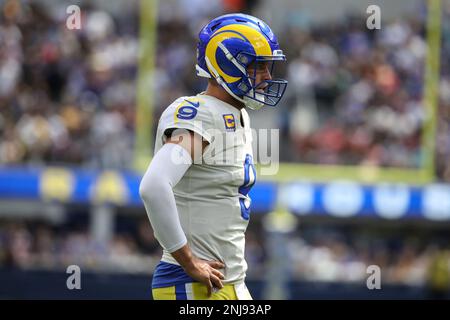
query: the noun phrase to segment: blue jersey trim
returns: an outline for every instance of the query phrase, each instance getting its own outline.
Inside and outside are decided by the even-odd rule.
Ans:
[[[152,284],[152,288],[157,288],[173,286],[183,285],[187,283],[195,282],[195,280],[188,276],[181,266],[161,261],[160,261],[156,267],[153,275]]]

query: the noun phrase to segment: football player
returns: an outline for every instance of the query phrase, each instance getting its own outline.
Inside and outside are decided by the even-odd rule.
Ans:
[[[209,79],[206,91],[191,97],[181,97],[175,101],[163,112],[158,125],[154,156],[140,184],[140,194],[156,237],[163,249],[163,256],[153,275],[152,292],[154,299],[252,299],[244,282],[247,268],[244,256],[245,232],[249,221],[250,201],[248,194],[256,179],[251,143],[250,118],[245,108],[258,109],[265,105],[275,106],[283,96],[287,83],[284,79],[271,79],[275,61],[284,61],[285,57],[272,30],[260,19],[245,14],[228,14],[214,19],[200,31],[197,49],[197,75]]]

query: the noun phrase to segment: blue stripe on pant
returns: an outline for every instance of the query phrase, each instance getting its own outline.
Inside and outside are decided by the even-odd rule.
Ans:
[[[186,289],[185,284],[177,284],[175,287],[176,300],[187,300]]]

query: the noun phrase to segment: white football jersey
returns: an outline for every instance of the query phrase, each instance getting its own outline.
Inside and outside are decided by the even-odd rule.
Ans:
[[[244,258],[245,232],[249,221],[250,205],[249,191],[256,179],[256,172],[253,164],[252,139],[249,117],[245,109],[240,110],[214,97],[202,94],[196,96],[179,98],[164,111],[159,121],[155,146],[155,153],[161,148],[166,138],[165,133],[167,129],[186,129],[196,132],[209,142],[203,153],[203,161],[195,161],[177,185],[173,188],[181,224],[193,253],[201,259],[222,261],[226,266],[223,272],[225,276],[224,283],[237,283],[244,280],[247,268],[247,264]],[[178,264],[168,252],[164,251],[162,261]]]

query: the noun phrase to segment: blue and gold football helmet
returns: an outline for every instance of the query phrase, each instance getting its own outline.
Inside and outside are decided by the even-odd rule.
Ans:
[[[252,109],[258,109],[265,105],[274,106],[278,103],[285,91],[288,81],[281,79],[274,79],[266,80],[256,83],[256,67],[253,68],[255,74],[249,75],[246,69],[252,64],[269,63],[269,70],[272,77],[275,61],[285,61],[286,57],[280,48],[276,37],[268,25],[261,20],[252,16],[243,14],[227,14],[214,19],[200,31],[197,52],[197,75],[202,77],[213,78],[233,97]]]

